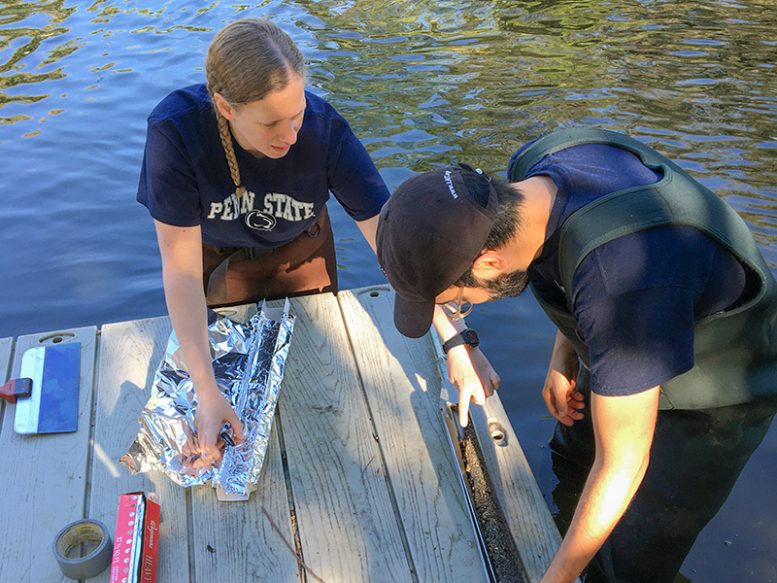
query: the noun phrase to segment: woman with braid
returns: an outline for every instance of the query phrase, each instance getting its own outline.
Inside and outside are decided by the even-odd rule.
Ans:
[[[337,291],[337,275],[333,237],[325,204],[331,191],[355,222],[374,251],[378,215],[388,196],[387,188],[362,144],[352,132],[347,122],[323,99],[305,90],[304,58],[290,37],[274,24],[260,19],[242,19],[225,26],[211,42],[206,59],[207,84],[190,86],[171,93],[151,112],[137,200],[147,207],[155,223],[162,262],[164,287],[168,310],[193,381],[198,401],[196,426],[203,462],[218,465],[224,443],[218,437],[225,422],[230,424],[237,442],[243,440],[242,424],[216,385],[208,344],[206,308],[309,293]],[[472,387],[467,394],[480,403],[499,378],[482,355],[473,356],[462,348],[451,350],[450,363],[458,385]],[[464,327],[463,322],[452,322],[439,309],[436,318],[442,338],[450,338]],[[488,380],[485,391],[479,378]]]
[[[242,424],[216,385],[207,342],[207,308],[307,293],[338,291],[333,237],[325,204],[331,191],[353,218],[373,249],[377,216],[389,192],[366,151],[343,118],[325,100],[305,91],[304,58],[289,36],[271,22],[247,18],[229,24],[216,35],[209,48],[206,61],[206,83],[178,89],[161,101],[148,118],[148,135],[137,197],[154,219],[162,261],[164,288],[169,314],[185,357],[198,399],[196,425],[203,461],[216,464],[220,458],[219,432],[228,421],[238,441],[242,440]]]

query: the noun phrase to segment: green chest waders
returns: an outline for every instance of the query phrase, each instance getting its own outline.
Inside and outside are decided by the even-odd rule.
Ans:
[[[730,251],[746,268],[748,279],[755,280],[754,290],[741,304],[698,320],[694,329],[694,368],[661,385],[660,409],[705,409],[739,404],[777,395],[777,283],[764,261],[747,226],[734,209],[661,154],[627,136],[606,130],[570,129],[553,133],[538,140],[521,153],[514,164],[510,182],[523,180],[528,169],[546,155],[577,145],[598,143],[620,147],[633,153],[648,167],[661,173],[663,178],[654,184],[625,189],[605,195],[574,212],[560,227],[558,259],[562,283],[566,296],[566,305],[557,305],[542,297],[531,287],[541,306],[562,332],[575,346],[582,361],[589,366],[588,351],[578,332],[571,310],[572,300],[570,296],[574,274],[583,259],[594,249],[616,238],[657,226],[684,225],[696,228]]]

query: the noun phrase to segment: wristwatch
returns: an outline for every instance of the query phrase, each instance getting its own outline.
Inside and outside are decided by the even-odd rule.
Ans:
[[[466,328],[446,341],[442,346],[443,351],[446,355],[451,348],[465,344],[471,349],[477,347],[479,344],[479,337],[474,329]]]

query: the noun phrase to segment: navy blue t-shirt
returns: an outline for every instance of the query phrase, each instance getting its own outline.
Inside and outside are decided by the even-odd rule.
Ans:
[[[589,352],[592,391],[604,395],[629,395],[660,385],[693,367],[694,320],[730,307],[743,293],[746,279],[743,267],[730,253],[695,228],[683,226],[653,228],[618,238],[597,248],[583,259],[574,275],[571,293],[571,310]],[[643,165],[635,154],[614,146],[589,144],[572,147],[546,156],[527,171],[527,177],[541,174],[550,176],[558,188],[548,225],[542,253],[529,266],[529,278],[541,296],[557,304],[568,305],[560,281],[557,252],[560,225],[574,212],[589,202],[617,190],[657,182],[662,176]],[[512,156],[508,167],[508,177],[516,156],[527,144]]]
[[[313,224],[332,192],[349,215],[357,221],[368,219],[378,214],[390,194],[368,154],[345,120],[323,99],[309,92],[305,93],[307,103],[302,125],[295,143],[284,157],[277,159],[253,156],[232,139],[243,185],[248,191],[238,199],[219,136],[217,120],[205,84],[199,84],[173,92],[160,102],[149,116],[147,139],[137,198],[157,221],[176,226],[201,226],[203,242],[217,247],[253,247],[270,249],[289,243]]]

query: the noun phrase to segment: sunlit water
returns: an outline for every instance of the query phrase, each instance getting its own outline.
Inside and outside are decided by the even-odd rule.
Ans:
[[[0,267],[0,337],[158,315],[165,313],[156,243],[150,219],[135,197],[148,112],[171,89],[203,80],[204,51],[217,28],[240,16],[264,16],[275,20],[296,39],[308,59],[310,88],[328,98],[350,121],[392,189],[415,172],[461,160],[502,175],[509,154],[524,141],[559,127],[590,126],[626,131],[667,154],[736,207],[752,227],[771,266],[777,265],[777,10],[770,0],[609,2],[601,0],[511,2],[504,0],[380,0],[268,1],[246,4],[170,1],[18,2],[0,2]],[[774,427],[747,467],[728,502],[702,534],[682,570],[694,582],[777,581],[777,500],[772,487],[777,476],[777,431]],[[480,307],[469,322],[480,331],[485,350],[505,380],[500,394],[548,501],[554,483],[546,443],[552,428],[539,396],[553,331],[529,297]],[[331,206],[337,239],[343,289],[385,281],[354,225],[336,204]]]

